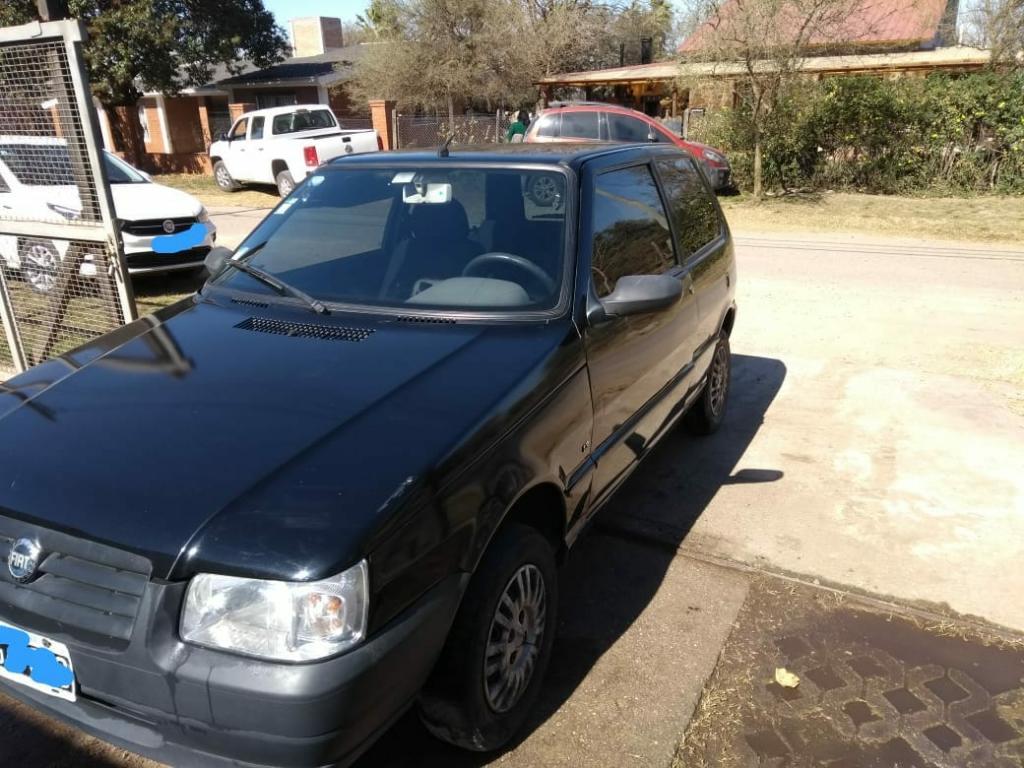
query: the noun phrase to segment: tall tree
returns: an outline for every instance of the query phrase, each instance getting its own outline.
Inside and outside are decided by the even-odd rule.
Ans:
[[[964,42],[991,50],[993,62],[1000,66],[1020,67],[1024,65],[1024,0],[980,0],[970,7],[965,18]]]
[[[685,62],[681,68],[680,86],[707,92],[729,86],[740,103],[740,114],[745,117],[753,149],[753,193],[756,199],[763,194],[763,151],[766,125],[771,114],[800,73],[808,55],[855,51],[858,44],[876,37],[894,13],[890,4],[875,4],[868,0],[724,0],[697,0],[689,9],[690,16],[703,20],[682,45]],[[918,14],[915,0],[898,10],[900,14]]]
[[[89,36],[85,51],[94,95],[107,107],[135,104],[145,88],[174,94],[183,88],[208,83],[216,65],[225,65],[232,71],[239,71],[245,60],[262,67],[280,61],[288,49],[287,37],[260,0],[69,0],[69,13],[85,22]],[[4,0],[0,6],[0,24],[22,23],[37,18],[34,0]]]

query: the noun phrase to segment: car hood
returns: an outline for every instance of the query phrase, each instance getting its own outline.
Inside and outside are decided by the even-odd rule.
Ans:
[[[203,206],[198,200],[186,193],[153,182],[129,184],[114,184],[110,185],[116,218],[126,221],[171,218],[197,217]],[[48,208],[47,204],[57,205],[77,211],[81,209],[80,197],[77,187],[71,186],[30,187],[26,186],[23,190],[22,206],[29,204],[33,211],[47,219],[63,222],[63,218]]]
[[[364,556],[392,510],[418,487],[436,485],[440,467],[475,435],[501,436],[485,425],[506,423],[512,411],[538,394],[534,372],[545,365],[566,337],[557,324],[425,324],[337,315],[322,320],[304,311],[272,307],[254,316],[242,305],[191,299],[125,327],[8,382],[0,397],[0,513],[146,555],[154,562],[154,575],[180,579],[200,569],[292,579],[335,572]],[[346,340],[308,337],[303,325],[281,326],[282,321],[330,326]]]

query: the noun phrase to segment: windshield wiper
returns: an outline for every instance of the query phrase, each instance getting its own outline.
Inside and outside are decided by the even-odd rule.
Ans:
[[[260,269],[238,259],[230,258],[223,263],[227,267],[233,267],[270,287],[282,295],[288,295],[301,300],[316,312],[320,314],[329,314],[328,308],[320,301],[301,290]],[[249,257],[262,248],[265,243],[261,243],[248,251],[242,258]]]

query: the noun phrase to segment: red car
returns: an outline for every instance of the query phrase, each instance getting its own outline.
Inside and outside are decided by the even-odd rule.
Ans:
[[[525,137],[525,142],[586,142],[611,141],[637,143],[671,143],[690,152],[703,168],[716,192],[731,188],[730,165],[722,152],[701,143],[686,140],[674,134],[658,121],[638,111],[610,104],[579,102],[555,106],[541,112],[530,125]]]

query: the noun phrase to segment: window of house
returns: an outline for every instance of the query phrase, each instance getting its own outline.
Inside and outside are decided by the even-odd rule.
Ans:
[[[629,275],[660,274],[676,265],[676,261],[668,219],[649,166],[641,165],[600,174],[595,182],[592,218],[593,243],[591,271],[595,287],[599,298],[610,294],[621,277]]]
[[[696,253],[719,236],[721,225],[715,203],[701,179],[692,159],[685,157],[672,158],[664,157],[656,160],[656,165],[661,176],[675,231],[681,257],[686,258]]]
[[[139,105],[137,110],[138,118],[142,130],[144,142],[148,144],[151,140],[149,125],[146,112],[146,107],[143,105]]]
[[[262,116],[253,117],[251,133],[250,135],[253,140],[263,139],[265,118]]]
[[[595,111],[583,111],[579,112],[563,112],[560,135],[564,138],[575,138],[591,140],[599,140],[599,113]]]
[[[610,133],[612,141],[629,142],[648,142],[652,129],[648,124],[636,118],[620,114],[610,113],[607,115]]]
[[[248,118],[243,118],[236,122],[233,127],[230,136],[231,140],[242,140],[246,139],[246,135],[248,124]]]

